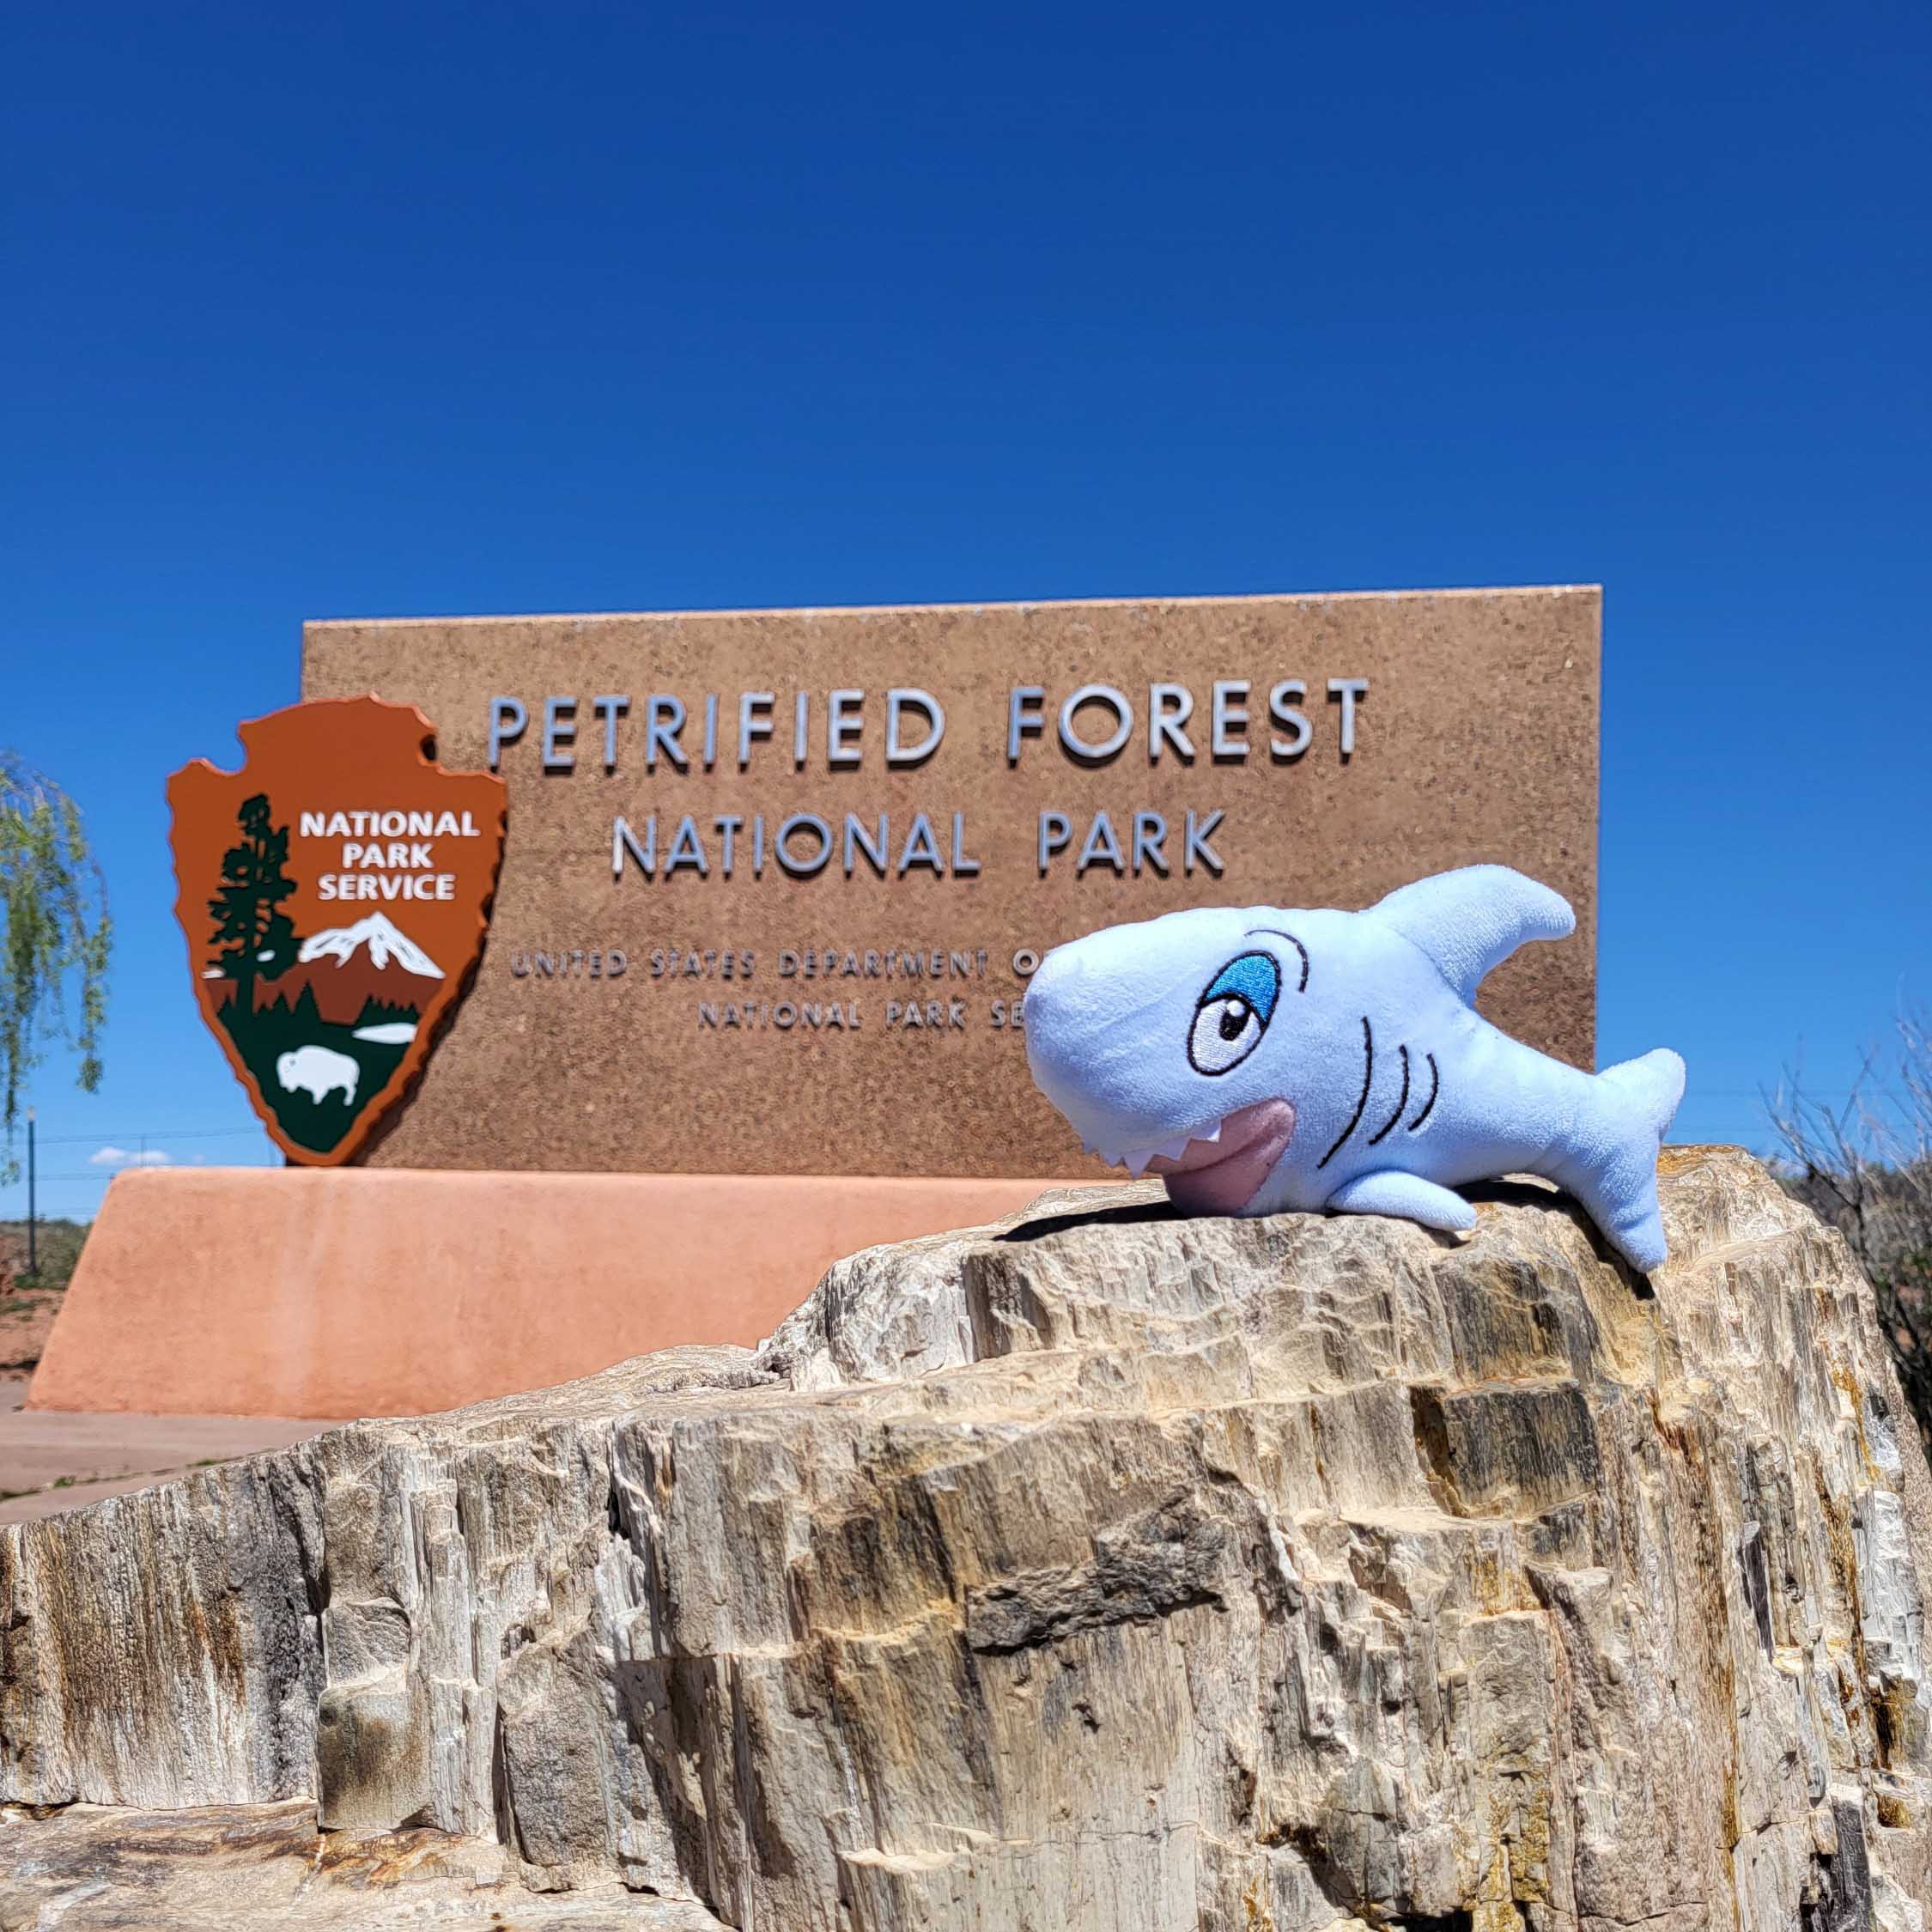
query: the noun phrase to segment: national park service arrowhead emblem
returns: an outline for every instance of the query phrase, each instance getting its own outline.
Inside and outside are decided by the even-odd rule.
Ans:
[[[405,1094],[471,976],[483,948],[504,846],[505,782],[489,773],[448,772],[434,762],[434,728],[417,709],[368,697],[301,703],[239,726],[246,762],[233,774],[197,759],[168,781],[178,903],[200,1007],[273,1139],[294,1162],[336,1165],[354,1157],[382,1115]]]

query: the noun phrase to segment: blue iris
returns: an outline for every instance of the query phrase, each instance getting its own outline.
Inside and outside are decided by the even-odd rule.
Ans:
[[[1201,997],[1200,1005],[1233,995],[1245,1002],[1266,1027],[1271,1018],[1279,993],[1280,973],[1277,961],[1267,952],[1254,951],[1238,956],[1225,964]]]

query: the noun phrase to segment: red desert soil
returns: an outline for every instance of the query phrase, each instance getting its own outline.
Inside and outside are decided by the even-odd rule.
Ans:
[[[0,1236],[0,1373],[29,1374],[37,1362],[61,1304],[63,1292],[59,1287],[21,1286],[15,1272],[24,1266],[24,1254],[15,1256],[8,1236]]]

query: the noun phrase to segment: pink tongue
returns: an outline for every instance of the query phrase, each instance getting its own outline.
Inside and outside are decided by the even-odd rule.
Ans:
[[[1230,1116],[1224,1125],[1218,1154],[1196,1165],[1197,1150],[1192,1145],[1182,1160],[1188,1164],[1158,1163],[1171,1201],[1185,1213],[1230,1214],[1239,1212],[1257,1192],[1291,1141],[1296,1122],[1292,1103],[1279,1099],[1256,1103]]]

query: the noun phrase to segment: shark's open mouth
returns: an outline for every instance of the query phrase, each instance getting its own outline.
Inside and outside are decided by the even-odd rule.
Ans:
[[[1252,1199],[1291,1142],[1296,1122],[1293,1104],[1279,1097],[1255,1103],[1226,1115],[1211,1127],[1145,1147],[1091,1150],[1138,1176],[1150,1170],[1163,1177],[1170,1200],[1187,1212],[1236,1213]]]

